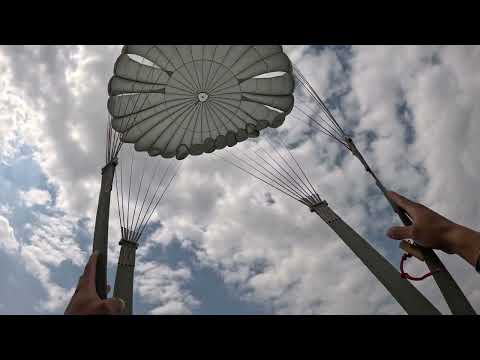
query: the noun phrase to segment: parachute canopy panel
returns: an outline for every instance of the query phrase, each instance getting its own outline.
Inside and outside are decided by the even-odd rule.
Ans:
[[[212,152],[259,135],[261,129],[281,126],[293,107],[294,78],[292,74],[292,64],[280,45],[126,45],[116,62],[113,76],[110,80],[108,88],[109,97],[108,106],[113,128],[122,134],[122,142],[134,143],[136,151],[147,151],[152,156],[175,157],[180,160],[188,156]]]

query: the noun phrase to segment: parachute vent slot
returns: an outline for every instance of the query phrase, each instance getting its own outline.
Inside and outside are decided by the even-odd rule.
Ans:
[[[155,68],[160,69],[160,67],[144,57],[136,54],[133,54],[127,53],[127,56],[132,60],[142,65]]]
[[[277,108],[267,105],[264,104],[265,107],[269,109],[279,113],[282,114],[285,112]]]
[[[286,72],[280,71],[276,71],[274,72],[270,72],[258,75],[253,77],[254,79],[267,78],[273,78],[280,77],[286,74]]]

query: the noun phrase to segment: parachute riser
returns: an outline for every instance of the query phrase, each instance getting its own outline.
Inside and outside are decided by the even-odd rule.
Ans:
[[[414,286],[400,278],[398,271],[363,238],[347,224],[330,208],[325,200],[321,200],[314,202],[312,198],[304,198],[302,202],[307,204],[311,212],[315,213],[334,231],[390,293],[409,315],[442,315],[430,301],[417,290]],[[321,199],[316,193],[316,198]]]
[[[121,247],[114,287],[114,297],[122,299],[125,303],[125,308],[122,315],[132,315],[133,311],[133,291],[134,273],[136,253],[138,246],[137,242],[125,239],[123,235],[119,244]],[[133,232],[122,228],[122,234],[133,234]]]
[[[392,201],[387,194],[387,190],[383,184],[376,175],[366,161],[356,146],[351,137],[346,137],[345,140],[347,144],[349,149],[352,153],[362,164],[367,172],[374,178],[376,186],[378,187],[385,197],[394,211],[400,218],[404,224],[404,225],[408,226],[412,224],[412,222],[409,218],[405,211]]]
[[[424,261],[432,274],[444,297],[449,307],[453,314],[476,314],[473,308],[451,275],[445,267],[439,258],[432,249],[425,248],[415,243],[409,243],[403,240],[399,247],[408,254],[412,255],[421,261]],[[375,180],[376,185],[382,192],[394,211],[399,217],[405,226],[409,226],[413,224],[412,220],[407,215],[406,211],[393,202],[388,195],[385,187],[372,170],[355,145],[351,137],[345,137],[349,149],[354,156],[358,158],[365,168],[365,169]]]
[[[115,173],[115,169],[118,163],[118,159],[114,158],[102,168],[101,172],[102,176],[101,185],[95,223],[93,245],[93,252],[98,251],[98,258],[96,270],[96,287],[97,293],[101,299],[105,299],[107,294],[107,269],[108,247],[108,230],[110,203],[111,192]]]

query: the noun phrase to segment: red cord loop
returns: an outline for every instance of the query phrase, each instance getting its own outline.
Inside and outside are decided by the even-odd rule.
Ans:
[[[405,272],[404,269],[404,262],[413,255],[406,253],[402,255],[402,258],[400,264],[400,277],[403,279],[407,279],[413,281],[420,281],[425,279],[432,275],[433,275],[434,272],[438,272],[438,270],[433,272],[429,272],[422,276],[418,277],[412,276]]]

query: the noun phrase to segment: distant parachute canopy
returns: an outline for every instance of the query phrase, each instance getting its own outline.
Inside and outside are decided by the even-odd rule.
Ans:
[[[136,151],[147,151],[152,156],[175,157],[180,160],[190,155],[198,155],[215,151],[259,135],[260,130],[270,127],[274,128],[281,125],[294,106],[294,78],[292,74],[292,64],[279,45],[126,45],[116,62],[113,76],[110,80],[108,90],[109,94],[108,107],[114,129],[122,134],[122,142],[134,143]]]

